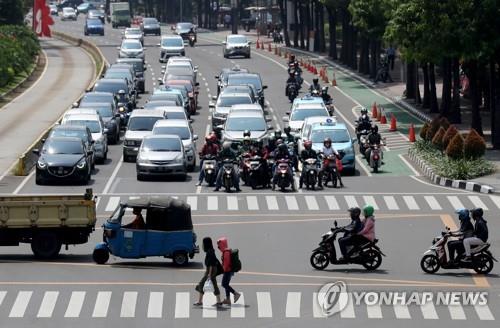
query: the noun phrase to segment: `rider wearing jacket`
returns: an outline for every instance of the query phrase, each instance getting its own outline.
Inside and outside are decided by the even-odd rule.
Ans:
[[[205,140],[206,142],[199,153],[200,163],[200,170],[198,182],[196,185],[199,186],[201,185],[205,177],[205,173],[203,167],[205,156],[213,155],[212,156],[216,157],[219,152],[219,147],[216,142],[217,140],[216,136],[212,134],[206,136]]]
[[[336,155],[336,158],[340,159],[340,154],[333,148],[332,144],[332,140],[329,138],[325,138],[323,144],[324,146],[321,152],[324,156],[326,158],[332,155]],[[322,188],[323,187],[322,182],[323,175],[327,172],[324,172],[328,169],[326,163],[327,165],[327,161],[325,160],[319,173],[318,183],[318,187]],[[342,182],[340,173],[337,169],[337,177],[339,180],[341,188],[342,187],[344,186]]]
[[[357,121],[356,134],[357,132],[358,142],[360,138],[360,133],[365,130],[370,131],[372,127],[370,118],[369,118],[367,109],[363,107],[361,110],[361,114]]]
[[[289,153],[287,145],[283,143],[281,143],[278,147],[274,154],[275,162],[273,169],[272,191],[273,190],[275,190],[275,186],[278,180],[277,169],[279,160],[289,160],[288,173],[293,179],[293,173],[291,168],[292,162],[292,158]]]
[[[471,256],[471,248],[474,246],[478,246],[482,245],[487,242],[489,231],[488,233],[487,221],[483,217],[483,212],[482,208],[477,208],[472,211],[472,217],[475,221],[473,236],[468,238],[465,238],[463,243],[464,243],[465,252],[466,256],[465,260],[470,260]]]
[[[219,152],[218,157],[219,161],[229,160],[235,162],[237,162],[238,157],[236,152],[231,148],[231,142],[226,141],[223,144],[222,150]],[[221,162],[217,176],[216,185],[215,191],[219,191],[222,184],[222,179],[224,168]],[[237,166],[234,166],[233,175],[233,184],[238,192],[242,190],[239,187],[239,175]]]
[[[455,251],[459,255],[465,252],[463,242],[465,238],[473,237],[474,228],[469,214],[469,210],[465,209],[460,209],[455,212],[459,215],[458,216],[460,223],[460,230],[451,232],[451,235],[460,239],[456,240],[449,241],[447,245],[449,253],[449,261],[451,262],[455,261]]]
[[[319,83],[319,79],[317,78],[313,78],[313,84],[310,85],[309,92],[312,93],[315,89],[318,93],[321,92],[321,85]]]
[[[369,134],[368,139],[369,146],[366,151],[365,155],[368,162],[369,164],[370,162],[370,158],[372,147],[376,145],[380,147],[380,145],[382,142],[382,138],[380,134],[378,132],[378,126],[374,124],[371,129],[371,133]],[[380,149],[381,158],[383,158],[383,154],[381,150]],[[380,163],[383,164],[383,163],[384,162]]]
[[[304,141],[304,149],[300,154],[300,161],[303,163],[308,159],[312,158],[316,160],[317,160],[318,156],[318,155],[314,149],[312,149],[312,141],[308,140]],[[299,182],[299,188],[303,188],[303,182],[304,178],[307,173],[303,167],[301,174]]]
[[[350,212],[351,222],[348,226],[344,227],[345,232],[344,237],[340,238],[338,242],[340,250],[342,254],[343,258],[338,260],[348,259],[349,257],[347,253],[347,246],[351,245],[352,243],[353,236],[355,236],[361,231],[363,227],[360,218],[361,211],[359,207],[355,207],[348,210]]]
[[[298,88],[298,82],[293,71],[292,70],[289,74],[289,76],[286,82],[285,89],[285,96],[288,96],[288,89],[289,85],[293,84],[294,85]]]

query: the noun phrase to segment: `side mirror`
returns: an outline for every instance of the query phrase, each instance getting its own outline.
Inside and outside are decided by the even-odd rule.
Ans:
[[[105,134],[109,133],[109,129],[108,128],[104,128],[103,133]]]
[[[216,74],[215,79],[217,79],[218,81],[219,78],[218,74],[217,76]]]
[[[220,131],[224,130],[224,125],[217,125],[216,128],[219,132]]]
[[[77,108],[79,106],[78,102],[74,102],[72,105],[73,108]]]
[[[147,48],[145,47],[143,47],[143,51],[147,50]]]
[[[46,139],[44,138],[42,138],[41,141],[41,143],[45,143]]]
[[[162,76],[163,75],[165,74],[165,70],[162,69],[161,72]]]
[[[283,122],[289,122],[289,117],[287,116],[283,116],[282,118]]]
[[[163,84],[163,79],[162,78],[158,78],[158,81],[159,85],[163,85],[164,83]]]
[[[157,47],[160,47],[162,45],[159,43],[157,43]]]
[[[252,45],[254,43],[252,41],[248,41],[248,45]]]
[[[212,96],[212,100],[217,100],[218,99],[217,96]]]
[[[40,150],[38,149],[34,149],[33,148],[32,153],[39,156],[40,154]]]
[[[352,138],[352,143],[357,143],[357,138]]]
[[[189,123],[193,123],[193,119],[188,119]]]
[[[117,113],[113,116],[116,118],[118,118],[122,116],[118,113]]]
[[[265,85],[263,86],[262,87],[263,91],[264,90],[268,88],[268,87],[269,86]]]
[[[94,152],[91,150],[89,151],[87,151],[87,155],[89,156],[93,155]]]
[[[161,65],[161,69],[164,70],[166,69],[166,65]]]
[[[193,135],[193,140],[198,140],[198,135]]]
[[[143,71],[147,71],[147,67],[145,65],[143,68]]]
[[[193,92],[197,95],[199,95],[199,91],[197,91]]]
[[[91,140],[90,142],[91,144],[95,144],[95,140]]]
[[[290,115],[291,113],[291,111],[286,111],[285,114]]]
[[[215,108],[215,103],[211,102],[209,102],[209,108]]]
[[[272,122],[272,119],[270,118],[266,118],[266,122]]]
[[[197,66],[196,64],[194,67],[195,70],[198,70],[199,68],[198,64]]]
[[[228,43],[225,41],[223,41],[222,44],[225,45]]]
[[[122,49],[120,47],[116,47],[117,51],[118,50]]]

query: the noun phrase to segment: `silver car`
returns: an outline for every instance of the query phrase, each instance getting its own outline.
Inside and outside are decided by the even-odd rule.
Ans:
[[[216,103],[210,102],[209,106],[212,112],[212,126],[215,127],[224,124],[226,118],[229,113],[232,106],[240,104],[252,104],[253,102],[249,94],[247,93],[238,93],[222,92],[219,96]]]
[[[258,141],[264,141],[268,131],[273,127],[267,126],[267,122],[263,114],[256,111],[237,111],[235,112],[231,112],[227,117],[223,130],[223,141],[242,142],[244,137],[243,135],[246,130],[250,131],[252,139]]]
[[[186,156],[183,144],[179,136],[173,135],[151,135],[145,137],[142,143],[138,153],[136,165],[137,179],[140,180],[147,176],[181,175],[185,179],[187,175],[186,170]]]
[[[228,58],[231,56],[243,56],[247,58],[251,58],[251,52],[250,47],[251,43],[246,36],[242,35],[228,35],[223,43],[223,54],[224,58]]]
[[[145,58],[145,54],[144,52],[145,48],[143,48],[142,43],[138,40],[123,39],[121,46],[116,48],[120,51],[119,52],[118,58],[141,58],[144,62]]]
[[[143,33],[140,28],[132,27],[130,28],[126,28],[124,32],[123,33],[123,39],[132,40],[139,40],[143,46],[144,44],[144,37]]]
[[[183,41],[181,36],[162,36],[160,43],[156,45],[160,48],[160,57],[158,61],[163,62],[167,61],[169,57],[174,56],[185,56],[185,50]]]

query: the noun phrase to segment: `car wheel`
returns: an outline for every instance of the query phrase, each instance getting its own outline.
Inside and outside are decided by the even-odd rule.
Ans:
[[[138,181],[142,181],[143,179],[144,178],[142,174],[137,173],[137,179]]]
[[[105,249],[95,249],[93,252],[93,260],[98,264],[105,264],[109,259],[109,251]]]
[[[38,232],[33,238],[31,242],[31,248],[33,252],[36,257],[44,259],[48,259],[56,257],[59,253],[62,245],[56,233],[54,232],[47,231],[43,232]]]
[[[185,252],[177,251],[179,252],[175,252],[173,256],[173,262],[178,266],[183,266],[187,265],[189,260],[186,252]]]
[[[103,160],[103,164],[105,160],[107,160],[108,151],[107,149],[105,153],[104,154],[102,162]]]

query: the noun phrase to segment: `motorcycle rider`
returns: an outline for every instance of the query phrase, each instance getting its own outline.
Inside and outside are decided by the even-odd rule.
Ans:
[[[363,207],[363,212],[364,218],[362,221],[363,228],[356,236],[356,240],[354,241],[354,245],[360,245],[367,241],[373,242],[375,239],[375,226],[374,207],[368,204]]]
[[[238,158],[236,151],[231,148],[232,144],[228,141],[223,143],[222,150],[219,152],[218,157],[221,162],[224,160],[231,160],[236,163]],[[219,170],[217,176],[216,183],[216,187],[213,191],[219,191],[222,184],[222,178],[224,170],[224,165],[223,167],[222,162],[219,166]],[[239,184],[239,174],[237,166],[234,166],[233,175],[233,184],[236,190],[237,191],[241,191]]]
[[[361,114],[357,121],[357,125],[356,130],[358,142],[360,141],[360,136],[362,131],[367,130],[365,131],[370,131],[372,127],[371,125],[371,121],[368,115],[368,111],[364,106],[361,110]]]
[[[306,160],[311,158],[316,159],[318,158],[318,155],[314,149],[312,149],[312,142],[311,140],[308,140],[304,141],[304,150],[300,153],[300,159],[303,164]],[[303,167],[299,181],[299,188],[303,188],[303,183],[305,176],[307,173]]]
[[[465,252],[464,246],[463,242],[465,238],[473,237],[474,228],[470,217],[469,210],[465,209],[460,209],[456,211],[460,222],[460,229],[457,231],[450,232],[452,236],[460,238],[456,240],[449,241],[447,245],[449,253],[449,263],[455,262],[455,251],[459,255]]]
[[[288,171],[287,173],[292,177],[293,180],[293,172],[291,168],[292,162],[292,158],[289,153],[287,145],[283,143],[281,143],[278,147],[278,149],[276,150],[274,155],[275,161],[273,168],[272,190],[275,190],[275,187],[278,180],[277,169],[279,160],[289,160]],[[292,186],[295,190],[293,182]]]
[[[268,143],[266,147],[269,154],[273,153],[276,149],[277,147],[276,139],[274,135],[270,135],[268,139]]]
[[[472,210],[472,217],[475,222],[473,236],[468,238],[465,238],[463,242],[465,250],[465,261],[471,261],[471,247],[478,246],[482,245],[487,242],[488,238],[488,232],[487,221],[483,217],[483,208],[477,208]]]
[[[280,129],[276,129],[278,130],[275,130],[274,135],[275,138],[277,143],[278,143],[278,140],[281,139],[282,139],[282,132]],[[282,141],[284,140],[280,140]]]
[[[339,246],[342,256],[338,261],[347,260],[349,257],[347,251],[347,246],[352,244],[351,239],[361,231],[363,227],[360,219],[361,209],[358,207],[354,207],[347,210],[350,214],[351,220],[350,224],[344,227],[345,232],[343,237],[338,240]]]
[[[369,146],[366,150],[365,155],[366,158],[368,163],[370,163],[370,159],[371,151],[373,146],[378,146],[380,150],[380,154],[381,158],[383,158],[383,154],[380,146],[382,142],[382,138],[380,134],[378,132],[378,125],[374,124],[371,129],[371,131],[368,137],[368,142]],[[383,160],[382,162],[381,160],[381,164],[384,164]]]
[[[238,150],[239,155],[240,155],[247,153],[251,153],[252,155],[253,150],[252,141],[250,137],[250,131],[246,130],[244,133],[243,141]]]
[[[294,72],[293,70],[289,72],[289,76],[286,82],[285,89],[285,96],[288,96],[288,93],[289,85],[295,85],[298,91],[298,85],[299,85],[297,80],[295,76],[295,70]]]
[[[206,136],[205,141],[206,141],[201,150],[199,153],[200,163],[200,169],[198,183],[195,185],[200,186],[201,186],[205,177],[205,173],[203,168],[203,164],[205,159],[205,156],[211,155],[215,157],[218,155],[220,149],[216,142],[217,140],[216,136],[213,134],[211,134]],[[216,171],[218,171],[217,168],[216,166]]]
[[[296,139],[294,138],[296,137],[291,134],[291,128],[290,126],[286,126],[283,131],[284,131],[285,134],[284,139],[285,142],[288,143],[292,142],[295,143]]]
[[[298,66],[298,61],[296,60],[296,56],[293,54],[291,54],[289,58],[288,65],[289,67],[293,65],[294,66]]]
[[[321,92],[321,85],[319,83],[319,79],[317,78],[313,78],[313,84],[311,84],[309,88],[309,92],[312,94],[315,89],[318,93]]]
[[[321,152],[320,153],[324,155],[325,158],[330,157],[328,156],[334,155],[338,158],[340,159],[340,154],[333,148],[332,144],[332,140],[329,138],[325,138],[323,144],[323,148]],[[326,161],[324,161],[321,169],[319,173],[318,184],[318,188],[323,188],[322,181],[323,176],[326,172],[325,171],[327,170]],[[342,182],[340,172],[339,173],[337,169],[337,177],[339,180],[341,187],[345,187],[344,186]]]
[[[321,89],[321,96],[325,104],[326,105],[330,104],[332,100],[332,98],[328,93],[328,86],[323,86]]]

